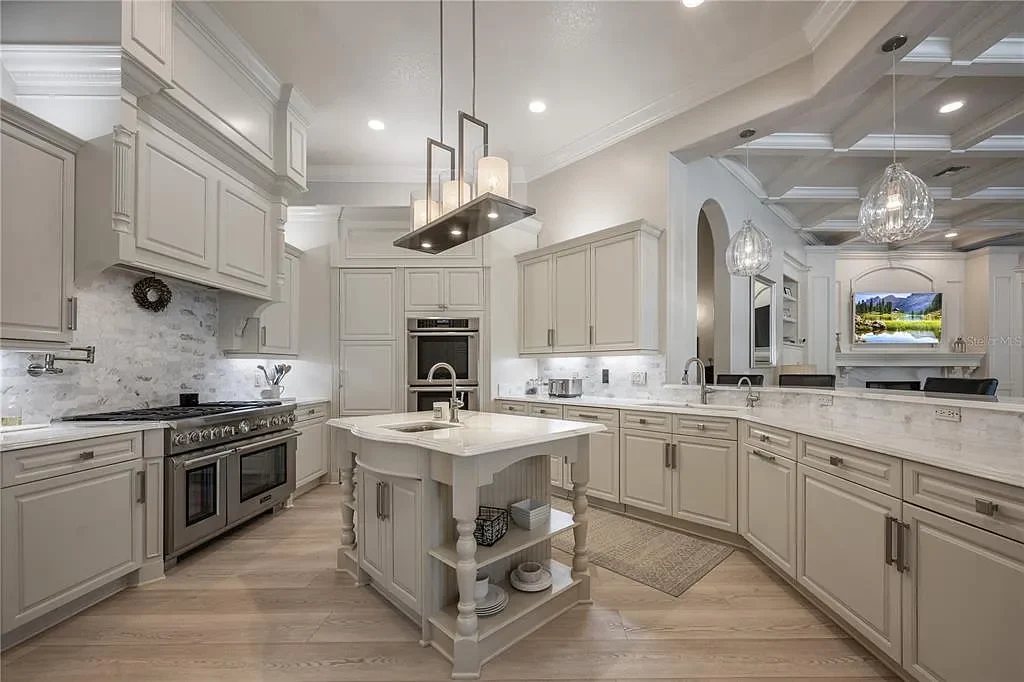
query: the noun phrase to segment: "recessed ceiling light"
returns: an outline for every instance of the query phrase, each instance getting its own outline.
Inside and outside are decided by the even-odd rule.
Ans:
[[[543,113],[547,107],[545,102],[540,100],[532,100],[528,106],[529,110],[533,113]]]
[[[421,247],[425,249],[429,249],[432,248],[432,244],[430,242],[426,241],[421,241]]]
[[[385,130],[386,126],[383,122],[377,119],[370,119],[367,123],[368,127],[372,130],[376,131],[380,131]]]
[[[952,232],[948,232],[944,235],[946,239],[951,239],[957,237],[959,233],[955,231],[950,231]]]
[[[456,237],[461,236],[463,232],[462,231],[459,227],[454,227],[450,229],[449,234]]]
[[[960,109],[964,106],[964,100],[957,100],[955,101],[949,102],[941,106],[938,111],[943,114],[951,113]]]
[[[694,8],[699,6],[703,4],[704,0],[682,0],[683,5],[688,8]]]
[[[497,212],[491,212],[487,213],[487,217],[492,220],[497,219],[499,216]]]

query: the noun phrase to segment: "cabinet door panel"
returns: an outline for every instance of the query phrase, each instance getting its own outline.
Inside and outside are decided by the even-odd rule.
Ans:
[[[285,256],[284,281],[282,288],[282,301],[269,306],[260,316],[261,330],[260,351],[273,354],[298,354],[298,345],[297,341],[299,300],[298,299],[298,284],[299,262],[297,258],[289,254]]]
[[[169,82],[171,78],[171,67],[173,8],[172,0],[125,0],[121,3],[122,9],[122,47],[138,61],[164,80]]]
[[[621,477],[620,482],[622,503],[665,514],[672,514],[672,480],[671,471],[666,465],[667,448],[672,436],[646,432],[622,430],[620,440]]]
[[[370,575],[371,579],[385,585],[387,541],[384,521],[378,513],[380,508],[378,495],[382,495],[383,479],[367,471],[363,471],[357,488],[359,528],[361,532],[358,537],[358,551],[360,567]]]
[[[895,566],[886,564],[886,516],[900,517],[900,500],[803,465],[798,465],[798,581],[840,615],[853,627],[895,660],[900,660],[901,636],[900,576]]]
[[[387,525],[389,530],[390,574],[389,591],[416,612],[420,611],[422,559],[420,548],[420,521],[422,517],[419,508],[418,481],[399,479],[389,479],[387,483],[386,504],[388,511]]]
[[[592,247],[591,264],[591,323],[594,327],[593,350],[611,350],[637,348],[639,344],[639,307],[638,236],[635,234],[598,243]]]
[[[384,413],[397,411],[395,396],[396,386],[396,343],[392,341],[344,341],[342,345],[342,356],[341,361],[342,371],[341,408],[342,414],[357,414]]]
[[[478,310],[484,308],[484,292],[483,273],[481,269],[472,268],[445,270],[445,298],[446,310],[456,311],[461,310]]]
[[[322,422],[300,428],[296,447],[296,481],[298,487],[316,479],[326,472],[324,456],[324,439],[326,426]]]
[[[342,269],[341,277],[342,339],[393,339],[397,336],[395,318],[396,294],[395,281],[397,272],[393,269]]]
[[[565,465],[563,457],[550,456],[550,479],[551,485],[561,488],[568,488],[568,483],[564,476]]]
[[[0,153],[3,181],[2,185],[0,235],[0,336],[9,339],[60,342],[70,342],[72,333],[68,330],[67,301],[73,276],[74,218],[74,155],[21,130],[4,124]]]
[[[231,182],[221,181],[219,188],[218,229],[218,270],[222,274],[234,277],[263,286],[269,285],[271,269],[271,240],[268,202],[251,190]]]
[[[519,267],[520,288],[519,292],[522,299],[519,306],[520,321],[520,353],[543,353],[552,351],[549,345],[550,336],[549,332],[552,328],[551,259],[546,257],[541,259],[521,263]]]
[[[614,429],[599,433],[590,435],[590,474],[587,495],[610,501],[619,502],[620,496],[620,458],[619,453],[620,433]]]
[[[2,492],[3,582],[3,630],[8,631],[60,606],[138,568],[142,560],[142,507],[137,501],[139,496],[137,472],[141,470],[141,459],[7,488]]]
[[[960,682],[1018,680],[1024,675],[1024,649],[1021,645],[1021,634],[1024,630],[1024,545],[904,503],[903,518],[909,525],[909,571],[903,574],[903,666],[917,679],[929,682]]]
[[[792,577],[796,578],[796,465],[793,461],[768,453],[757,455],[754,448],[744,445],[739,456],[738,531],[766,557]]]
[[[737,528],[737,507],[736,498],[737,476],[737,448],[734,442],[709,439],[676,439],[672,477],[674,485],[673,496],[673,515],[697,523],[736,532]]]
[[[554,351],[561,352],[584,351],[590,348],[590,318],[588,285],[589,277],[590,248],[586,246],[554,254],[552,258],[553,272],[554,307],[553,311],[554,343]]]
[[[412,311],[423,311],[436,313],[444,308],[444,273],[442,269],[429,269],[411,268],[405,270],[406,292],[406,309]]]

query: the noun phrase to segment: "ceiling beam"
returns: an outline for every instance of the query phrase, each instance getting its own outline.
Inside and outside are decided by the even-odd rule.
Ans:
[[[958,228],[969,227],[974,223],[999,217],[1020,210],[1020,203],[1004,203],[1002,204],[988,204],[965,212],[954,217],[952,221],[953,227]]]
[[[811,229],[835,215],[848,209],[852,202],[845,202],[841,204],[824,204],[808,212],[799,218],[805,229]],[[855,226],[854,229],[859,229]]]
[[[764,184],[765,193],[770,197],[780,197],[804,181],[815,176],[833,160],[832,154],[815,154],[799,157],[781,172]]]
[[[986,170],[967,175],[961,180],[955,181],[951,186],[952,198],[959,199],[968,197],[990,187],[1003,186],[1000,181],[1004,178],[1017,173],[1024,172],[1024,158],[1003,161]]]
[[[830,134],[822,133],[783,132],[770,134],[748,144],[751,155],[770,155],[793,156],[811,153],[827,154],[836,150]],[[896,139],[896,149],[899,156],[905,158],[927,155],[933,157],[937,153],[963,153],[953,150],[951,136],[939,134],[897,134]],[[966,151],[973,156],[1015,158],[1024,154],[1024,134],[989,135]],[[846,153],[852,156],[877,157],[883,158],[892,155],[893,139],[891,134],[879,133],[870,133],[853,145]],[[742,155],[744,147],[736,147],[729,153]]]
[[[1024,114],[1024,94],[999,107],[980,118],[975,119],[953,132],[950,138],[951,148],[956,151],[964,151],[976,145],[989,137],[998,129]]]
[[[953,34],[951,46],[952,58],[954,62],[972,62],[1002,39],[1014,32],[1020,21],[1020,7],[1018,2],[1003,2],[991,4],[986,3],[985,11],[977,12],[975,20],[972,24]]]
[[[893,113],[890,94],[891,82],[890,78],[883,78],[859,98],[863,104],[839,124],[832,133],[832,140],[835,149],[842,151],[850,148],[869,134],[890,128]],[[916,102],[943,83],[945,79],[913,76],[897,77],[897,112]]]
[[[981,231],[968,233],[954,239],[953,244],[954,248],[964,250],[966,249],[977,248],[985,244],[1005,238],[1021,234],[1020,230],[1000,230],[998,231]]]

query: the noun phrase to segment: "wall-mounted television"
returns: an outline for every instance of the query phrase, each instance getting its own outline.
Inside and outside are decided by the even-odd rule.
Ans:
[[[882,344],[936,345],[942,340],[942,294],[933,292],[858,292],[853,294],[853,338],[855,343]]]

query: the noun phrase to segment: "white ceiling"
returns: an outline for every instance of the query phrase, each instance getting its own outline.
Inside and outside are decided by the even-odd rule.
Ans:
[[[478,68],[477,113],[491,125],[491,142],[511,152],[514,164],[530,179],[808,54],[816,30],[823,30],[819,2],[713,2],[688,10],[677,0],[662,2],[481,2],[477,4]],[[432,2],[215,2],[215,6],[282,80],[295,83],[317,109],[309,140],[309,163],[329,167],[332,175],[353,181],[418,180],[425,156],[425,137],[439,135],[438,3]],[[445,139],[455,140],[457,110],[471,108],[470,3],[445,2]],[[526,107],[531,99],[543,99],[549,106],[545,114],[531,114]],[[374,133],[366,125],[369,118],[384,120],[388,130]]]

